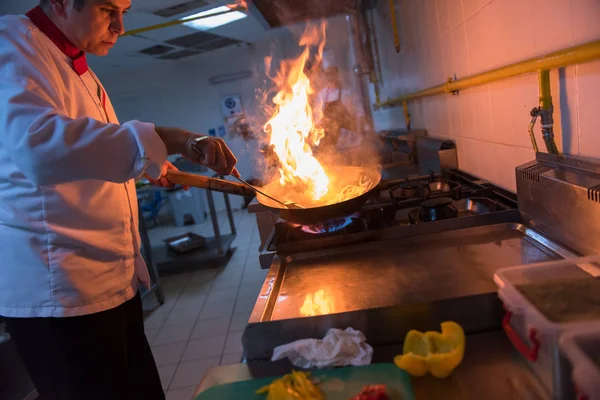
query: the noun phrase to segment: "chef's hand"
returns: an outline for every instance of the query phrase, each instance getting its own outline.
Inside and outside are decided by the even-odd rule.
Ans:
[[[231,175],[239,177],[240,175],[235,166],[238,161],[222,139],[209,136],[200,135],[177,128],[161,128],[157,127],[156,131],[164,142],[169,154],[181,154],[186,158],[203,165],[215,171],[220,175]]]
[[[155,186],[168,188],[171,189],[175,187],[176,185],[167,180],[166,175],[169,170],[178,171],[178,169],[171,162],[167,161],[164,165],[162,169],[161,176],[160,178],[155,180],[148,175],[144,173],[144,177],[149,180],[150,183]],[[182,187],[187,191],[190,188],[187,186]]]

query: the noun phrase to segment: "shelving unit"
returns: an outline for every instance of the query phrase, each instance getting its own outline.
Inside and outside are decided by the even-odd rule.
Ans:
[[[146,253],[145,257],[152,260],[152,267],[148,267],[156,277],[157,294],[161,292],[158,280],[159,271],[163,274],[195,269],[202,265],[206,265],[212,263],[220,263],[224,261],[229,257],[232,244],[237,234],[230,200],[228,194],[223,194],[229,225],[229,233],[223,233],[219,221],[215,206],[214,195],[211,191],[205,191],[209,215],[213,230],[213,237],[206,237],[206,245],[202,248],[182,254],[178,254],[167,249],[165,243],[156,243],[152,245],[149,241],[145,223],[140,222],[140,226],[141,236],[145,237],[142,241],[146,240],[147,244],[142,243],[144,248],[149,248],[151,254]],[[156,280],[152,277],[154,283]]]

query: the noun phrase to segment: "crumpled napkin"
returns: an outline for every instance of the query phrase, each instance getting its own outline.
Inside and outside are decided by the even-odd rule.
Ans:
[[[301,368],[321,368],[335,366],[356,366],[369,365],[372,359],[373,349],[370,345],[366,343],[366,339],[363,333],[349,327],[344,330],[338,329],[330,329],[322,340],[316,339],[303,339],[284,345],[276,347],[273,352],[272,361],[276,361],[287,357],[294,366]]]

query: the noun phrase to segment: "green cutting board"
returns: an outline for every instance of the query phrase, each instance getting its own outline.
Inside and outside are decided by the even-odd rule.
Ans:
[[[326,400],[348,400],[359,393],[365,385],[382,384],[387,385],[387,393],[391,400],[413,400],[414,396],[408,375],[393,364],[384,363],[360,367],[350,367],[317,371],[312,372],[312,376],[319,377],[321,381],[319,386],[326,395]],[[230,399],[241,400],[265,400],[267,395],[258,395],[254,393],[262,387],[271,383],[275,378],[265,378],[216,386],[204,391],[195,400],[226,400]]]

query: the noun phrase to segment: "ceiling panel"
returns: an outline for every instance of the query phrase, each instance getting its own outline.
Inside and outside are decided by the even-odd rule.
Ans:
[[[140,53],[148,55],[161,55],[169,52],[175,49],[174,48],[174,47],[163,45],[157,45],[141,50],[140,49]]]
[[[197,32],[180,37],[176,38],[166,41],[168,44],[186,48],[195,47],[201,46],[201,45],[218,39],[221,37],[211,33],[205,32]]]
[[[181,25],[176,25],[169,27],[160,29],[146,32],[136,35],[142,37],[157,41],[165,41],[197,32],[197,31],[191,28]]]
[[[198,55],[202,53],[201,51],[195,50],[180,50],[182,51],[172,52],[163,56],[159,57],[159,59],[164,60],[176,60],[184,58],[186,58]]]
[[[204,51],[209,51],[214,50],[236,44],[240,43],[240,42],[234,39],[226,38],[221,38],[216,40],[203,44],[199,46],[194,46],[197,48]]]

